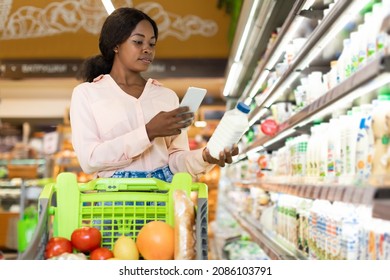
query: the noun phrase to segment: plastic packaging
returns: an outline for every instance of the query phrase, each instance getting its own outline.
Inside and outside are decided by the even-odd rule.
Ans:
[[[196,258],[195,246],[196,244],[194,229],[195,227],[195,216],[194,207],[193,203],[183,190],[175,190],[174,195],[174,212],[175,220],[174,235],[175,241],[174,260],[192,260]]]
[[[248,114],[250,109],[245,103],[239,102],[235,109],[225,112],[225,113],[210,139],[207,144],[207,148],[208,148],[212,157],[218,159],[220,152],[224,150],[224,148],[230,148],[239,141],[242,136],[247,129],[249,125],[248,120]]]
[[[386,180],[388,180],[390,168],[390,136],[389,138],[390,132],[390,87],[385,85],[380,91],[378,98],[378,103],[373,111],[372,116],[372,128],[374,136],[374,155],[370,183],[374,185],[382,185],[386,183]]]

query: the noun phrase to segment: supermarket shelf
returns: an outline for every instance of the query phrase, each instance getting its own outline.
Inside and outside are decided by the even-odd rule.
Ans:
[[[276,95],[277,91],[284,85],[288,83],[286,82],[293,76],[293,72],[301,68],[305,68],[307,66],[302,65],[302,61],[304,61],[315,48],[322,37],[329,32],[331,28],[334,23],[334,19],[339,17],[344,11],[351,3],[351,1],[343,0],[339,0],[332,9],[329,13],[321,22],[313,32],[306,42],[301,51],[297,54],[292,63],[286,71],[265,95],[263,93],[261,99],[257,101],[257,107],[250,113],[249,118],[249,122],[252,126],[259,118],[263,117],[258,115],[264,109],[264,105],[272,96]]]
[[[296,1],[292,0],[266,0],[261,2],[258,7],[255,7],[255,16],[256,20],[251,27],[250,35],[248,37],[247,45],[243,52],[241,62],[243,67],[240,76],[235,83],[236,85],[234,92],[227,98],[233,102],[232,107],[234,107],[236,101],[247,86],[248,79],[249,81],[256,70],[259,60],[261,59],[267,48],[268,39],[275,30],[277,28],[283,25],[290,13]],[[230,68],[235,61],[233,59],[236,55],[235,53],[228,62]],[[245,25],[243,26],[238,26],[237,30],[243,29],[244,31]],[[238,45],[240,41],[235,41],[232,46]]]
[[[255,70],[254,76],[250,81],[248,85],[242,95],[238,101],[245,101],[249,96],[250,91],[252,90],[262,74],[263,70],[268,70],[274,68],[274,65],[270,65],[270,60],[274,58],[278,53],[279,48],[283,48],[282,42],[294,21],[299,15],[301,11],[306,0],[300,0],[295,2],[279,33],[277,38],[273,45],[265,54],[264,59],[261,60],[258,66]],[[276,58],[279,59],[279,57]]]
[[[10,159],[6,160],[4,159],[0,159],[0,166],[4,165],[4,166],[9,164],[16,165],[43,165],[47,162],[46,161],[45,159]]]
[[[297,250],[290,244],[285,240],[281,237],[266,229],[259,225],[259,222],[252,219],[247,215],[243,215],[239,213],[235,210],[225,204],[224,206],[227,211],[233,216],[240,225],[251,237],[253,241],[259,244],[264,251],[271,259],[278,260],[304,260],[308,258]]]
[[[363,187],[349,186],[322,184],[311,185],[307,184],[308,185],[297,183],[276,183],[257,180],[247,180],[234,183],[236,187],[242,187],[246,185],[248,187],[259,187],[267,191],[284,193],[304,198],[313,199],[321,199],[331,201],[338,201],[347,203],[368,205],[373,207],[373,217],[386,220],[390,220],[390,213],[388,210],[390,206],[390,187]]]
[[[375,201],[373,205],[373,217],[376,218],[387,220],[390,220],[390,210],[389,212],[390,206],[390,199],[379,199]]]
[[[310,118],[317,113],[333,104],[339,100],[349,95],[352,91],[382,74],[386,72],[390,72],[390,56],[386,56],[375,59],[366,65],[356,73],[316,100],[291,117],[290,119],[280,125],[278,134],[271,136],[266,136],[256,140],[248,147],[243,152],[244,154],[261,146],[267,145],[267,143],[279,135],[288,130],[300,126]],[[279,138],[281,142],[285,138]]]
[[[6,180],[0,180],[0,189],[11,189],[20,188],[21,186],[21,182]]]

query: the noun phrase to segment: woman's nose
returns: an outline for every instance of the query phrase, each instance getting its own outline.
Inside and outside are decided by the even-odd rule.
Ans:
[[[152,48],[148,45],[147,45],[143,48],[143,52],[146,53],[151,53],[152,52]]]

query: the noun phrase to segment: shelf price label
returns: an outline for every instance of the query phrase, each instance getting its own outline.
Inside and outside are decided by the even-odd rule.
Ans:
[[[353,191],[352,201],[350,202],[357,204],[361,204],[363,200],[362,199],[364,195],[364,188],[355,188],[354,193]]]
[[[345,189],[342,201],[346,202],[353,203],[353,199],[355,187],[345,187]]]
[[[361,199],[362,204],[371,205],[374,199],[375,193],[376,193],[376,189],[372,187],[365,187],[364,190],[364,192]]]
[[[333,201],[335,201],[335,197],[337,189],[337,187],[336,187],[332,186],[334,187],[329,187],[328,195],[326,196],[328,196],[328,200]]]
[[[297,195],[300,197],[304,197],[305,195],[305,186],[298,186],[297,189]]]
[[[334,201],[342,201],[344,197],[345,188],[340,186],[338,186],[336,187],[335,188]]]
[[[305,197],[311,199],[313,198],[313,186],[305,186]]]
[[[329,187],[324,186],[322,187],[321,188],[320,199],[327,200],[328,200]]]
[[[311,187],[313,188],[313,192],[312,195],[314,199],[321,199],[321,195],[320,197],[322,187],[316,186]]]

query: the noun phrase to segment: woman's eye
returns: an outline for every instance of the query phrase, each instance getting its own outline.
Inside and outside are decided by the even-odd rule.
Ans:
[[[150,47],[155,47],[156,45],[156,43],[150,43]]]
[[[144,43],[141,41],[137,40],[133,40],[134,43],[138,45],[142,45]]]

